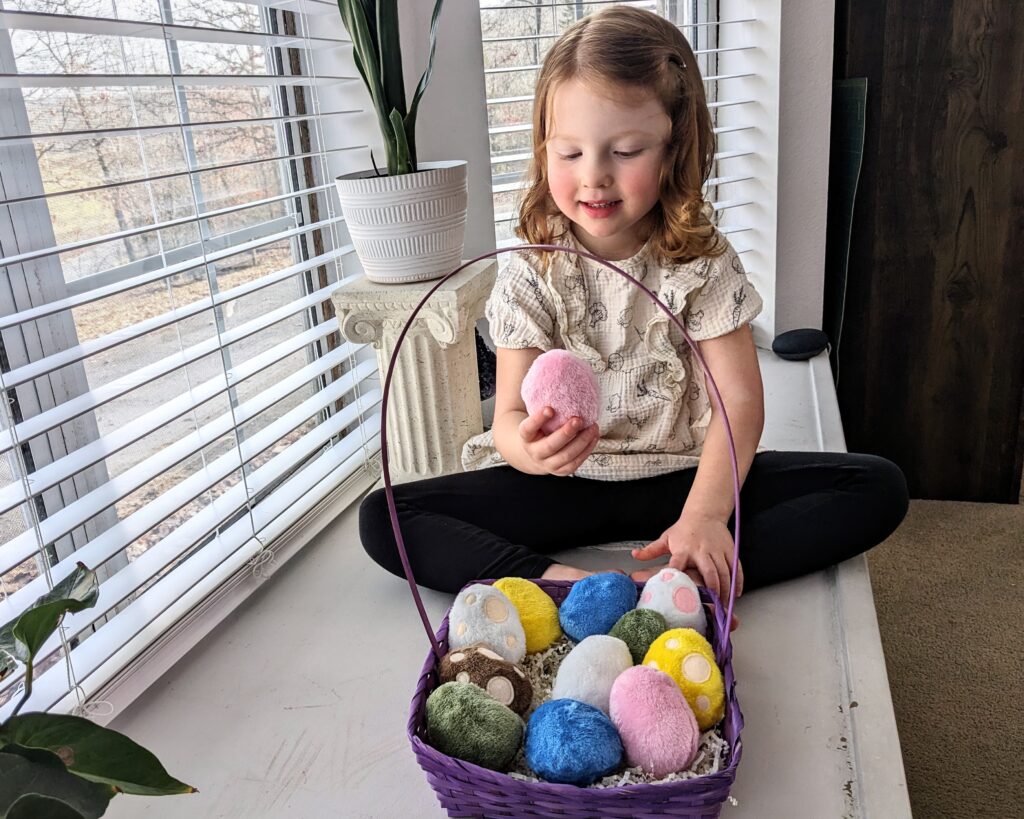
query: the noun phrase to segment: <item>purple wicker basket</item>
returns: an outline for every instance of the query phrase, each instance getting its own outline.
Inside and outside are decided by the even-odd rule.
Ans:
[[[490,252],[462,264],[431,288],[412,312],[397,340],[385,378],[381,417],[381,452],[383,477],[391,521],[403,568],[431,647],[413,697],[407,730],[416,757],[441,805],[452,817],[619,817],[637,819],[654,816],[718,817],[732,785],[741,756],[743,718],[736,695],[729,630],[736,593],[736,575],[733,571],[728,606],[709,590],[700,588],[702,599],[713,606],[713,617],[709,618],[710,639],[725,682],[726,704],[722,730],[729,747],[725,767],[715,773],[680,781],[601,788],[525,781],[446,755],[427,743],[426,698],[439,684],[438,663],[447,651],[448,612],[436,634],[428,619],[411,569],[395,505],[387,451],[387,411],[391,383],[400,348],[417,315],[433,293],[450,278],[474,262],[513,250],[530,249],[571,252],[603,264],[646,292],[679,328],[705,373],[715,406],[721,413],[727,431],[733,470],[735,515],[734,562],[738,559],[740,535],[740,484],[733,438],[718,388],[699,351],[679,319],[646,286],[611,263],[583,251],[552,245],[524,245]],[[566,598],[573,582],[534,580],[558,605]]]

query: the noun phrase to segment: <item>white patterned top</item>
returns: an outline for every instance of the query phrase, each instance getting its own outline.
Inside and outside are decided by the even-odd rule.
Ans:
[[[680,331],[643,291],[608,268],[574,254],[556,253],[546,274],[538,253],[524,249],[512,255],[508,265],[499,273],[485,311],[494,344],[504,348],[566,349],[590,364],[598,377],[602,403],[598,424],[602,434],[594,450],[575,473],[579,477],[606,480],[626,480],[649,477],[696,465],[711,416],[711,406],[704,379]],[[682,320],[694,341],[722,336],[750,322],[762,309],[762,300],[747,277],[737,253],[723,237],[728,249],[722,255],[661,267],[650,256],[649,242],[631,258],[614,263],[654,292]],[[462,461],[466,471],[504,464],[490,430],[473,437],[463,446]],[[584,250],[568,230],[556,243]]]

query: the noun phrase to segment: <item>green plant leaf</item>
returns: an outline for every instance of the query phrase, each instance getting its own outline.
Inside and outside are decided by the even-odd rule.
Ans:
[[[429,82],[432,73],[437,41],[437,33],[443,0],[436,0],[431,19],[430,32],[430,44],[427,65],[415,91],[412,103],[405,119],[405,130],[411,163],[413,170],[418,169],[418,164],[415,145],[415,128],[419,102]]]
[[[404,119],[407,111],[401,48],[399,22],[396,0],[376,0],[377,10],[377,40],[380,59],[381,82],[384,92],[386,110],[391,111],[397,109]]]
[[[0,743],[48,751],[58,757],[72,774],[94,782],[108,784],[126,793],[142,795],[161,795],[193,793],[196,789],[172,777],[153,754],[124,735],[80,717],[42,713],[29,713],[10,718],[0,729]]]
[[[370,94],[381,132],[385,140],[385,148],[391,165],[390,157],[395,151],[388,115],[390,109],[387,105],[384,92],[380,79],[380,58],[377,41],[373,34],[363,3],[358,0],[338,0],[339,9],[345,26],[352,40],[357,66]]]
[[[413,171],[410,161],[409,150],[405,134],[403,118],[397,109],[393,109],[390,116],[390,121],[392,132],[396,145],[396,150],[394,156],[394,167],[391,162],[393,158],[389,156],[389,175],[396,175],[409,173]]]
[[[68,773],[58,757],[48,752],[18,749],[16,753],[6,747],[0,754],[0,819],[93,819],[104,814],[111,798],[116,794],[116,789],[108,785],[94,783]]]
[[[16,666],[15,660],[27,663],[59,624],[65,612],[74,612],[94,606],[99,597],[99,584],[97,576],[82,563],[78,563],[74,571],[60,582],[51,590],[38,598],[33,605],[15,619],[0,628],[0,679],[6,677]]]

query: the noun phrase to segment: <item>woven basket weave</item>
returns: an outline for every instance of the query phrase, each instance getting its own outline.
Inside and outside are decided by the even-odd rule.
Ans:
[[[437,282],[413,310],[396,343],[385,378],[381,414],[381,452],[383,477],[393,531],[405,574],[431,647],[413,697],[407,729],[415,756],[444,809],[453,817],[618,817],[636,819],[652,816],[718,817],[731,788],[742,751],[741,732],[744,722],[736,695],[728,627],[735,600],[735,572],[727,607],[708,589],[700,588],[702,599],[713,606],[708,635],[724,678],[726,703],[722,732],[729,747],[725,767],[716,773],[685,780],[607,788],[584,788],[572,785],[524,781],[445,755],[427,743],[426,698],[439,684],[437,665],[448,649],[448,612],[435,635],[427,616],[412,573],[394,501],[387,454],[387,410],[391,382],[400,347],[421,308],[441,285],[470,264],[506,251],[493,251],[468,261]],[[527,248],[574,253],[605,265],[645,291],[681,330],[706,375],[712,397],[726,424],[733,470],[735,515],[734,562],[739,558],[740,483],[732,435],[718,389],[704,361],[679,319],[644,285],[614,265],[588,253],[555,245],[522,245],[508,250]],[[559,606],[573,585],[571,581],[534,580]]]

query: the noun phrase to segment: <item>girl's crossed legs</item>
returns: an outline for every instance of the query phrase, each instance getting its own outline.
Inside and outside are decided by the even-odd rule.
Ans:
[[[696,467],[650,478],[622,482],[528,475],[507,465],[402,484],[394,487],[396,506],[416,582],[441,591],[455,592],[474,579],[514,576],[537,579],[554,561],[547,555],[569,548],[619,541],[653,541],[679,517],[696,472]],[[747,590],[793,578],[845,560],[878,544],[896,529],[906,513],[908,500],[905,478],[897,466],[880,457],[849,453],[763,452],[756,455],[741,493],[742,526],[740,552]],[[360,535],[365,550],[377,563],[394,574],[403,576],[383,489],[367,495],[360,508]]]

